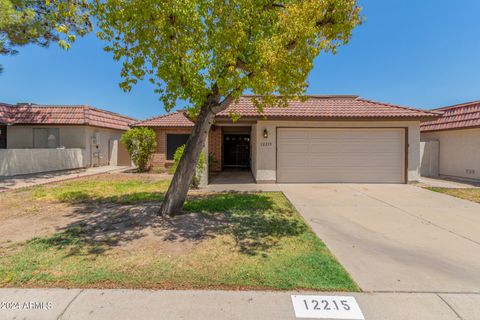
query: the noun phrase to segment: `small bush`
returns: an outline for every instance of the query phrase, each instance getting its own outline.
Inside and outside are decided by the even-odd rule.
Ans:
[[[191,182],[191,187],[196,188],[198,188],[200,183],[200,176],[203,172],[205,169],[205,157],[203,152],[201,152],[200,155],[195,171],[193,178]],[[177,149],[174,154],[174,163],[170,169],[171,174],[175,173],[181,158],[183,154],[185,149],[185,145],[183,145],[178,148]]]
[[[209,171],[213,171],[215,164],[218,162],[214,154],[213,153],[209,153],[208,158],[208,163]]]
[[[156,139],[156,135],[154,131],[150,128],[138,127],[129,130],[121,136],[121,141],[125,146],[128,152],[131,157],[133,162],[138,168],[138,172],[145,172],[149,167],[150,161],[152,156],[156,149],[157,144]]]

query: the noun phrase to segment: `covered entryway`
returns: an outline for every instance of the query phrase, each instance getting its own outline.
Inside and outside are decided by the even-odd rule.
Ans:
[[[6,149],[7,147],[7,127],[4,125],[0,125],[0,149]]]
[[[250,168],[250,134],[230,134],[224,133],[223,140],[223,168],[243,168],[247,169]]]
[[[324,182],[357,183],[404,183],[406,178],[405,169],[405,128],[278,128],[277,135],[277,183],[320,183]]]

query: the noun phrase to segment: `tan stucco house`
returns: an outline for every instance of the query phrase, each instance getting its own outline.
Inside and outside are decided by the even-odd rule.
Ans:
[[[291,101],[288,107],[268,107],[260,115],[253,102],[254,96],[244,96],[216,116],[215,122],[209,134],[205,151],[209,156],[211,173],[237,168],[249,169],[257,183],[304,183],[327,182],[392,183],[405,183],[419,180],[419,162],[420,126],[421,122],[437,119],[437,113],[367,100],[356,96],[317,96],[311,95],[304,101]],[[178,111],[133,124],[153,128],[157,134],[158,144],[157,151],[153,158],[153,166],[168,166],[172,164],[174,151],[187,140],[194,124],[183,111]],[[240,120],[233,122],[230,117],[232,112],[241,116]]]
[[[421,128],[421,141],[427,143],[434,143],[435,148],[428,149],[425,153],[431,161],[436,163],[438,168],[436,171],[439,175],[444,176],[456,177],[476,180],[480,180],[480,101],[477,101],[435,109],[433,111],[441,113],[441,117],[435,120],[422,123]]]
[[[112,165],[130,165],[131,161],[125,149],[119,142],[122,133],[129,129],[129,124],[136,122],[137,120],[129,117],[103,110],[81,105],[61,106],[26,104],[19,104],[15,105],[0,103],[0,176],[5,176],[97,166]]]

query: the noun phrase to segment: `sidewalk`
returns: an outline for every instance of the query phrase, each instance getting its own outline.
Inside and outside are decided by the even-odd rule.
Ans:
[[[101,166],[99,167],[94,167],[90,168],[51,172],[31,174],[18,176],[0,178],[0,192],[12,190],[39,185],[57,182],[72,179],[105,173],[110,172],[122,171],[131,168],[126,166]]]
[[[36,310],[6,310],[3,304],[0,309],[0,319],[33,319],[37,320],[48,319],[113,319],[117,320],[146,319],[193,319],[197,320],[230,319],[296,319],[290,296],[294,294],[331,295],[336,293],[241,291],[174,291],[63,289],[0,289],[0,302],[19,302],[21,307],[24,302],[29,302],[28,306],[40,308]],[[468,320],[480,319],[480,294],[430,293],[337,293],[337,295],[354,296],[367,320]]]
[[[455,179],[444,177],[433,178],[429,177],[420,177],[419,185],[422,186],[446,188],[462,189],[469,188],[476,188],[480,187],[480,183],[478,182],[459,179]]]

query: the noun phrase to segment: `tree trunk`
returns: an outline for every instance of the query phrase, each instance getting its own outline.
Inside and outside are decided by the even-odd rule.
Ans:
[[[197,120],[193,128],[191,135],[187,141],[185,149],[164,199],[160,211],[160,215],[168,215],[172,216],[180,213],[187,196],[188,190],[195,173],[196,166],[203,148],[207,139],[208,134],[214,119],[215,114],[207,103],[201,110]]]

